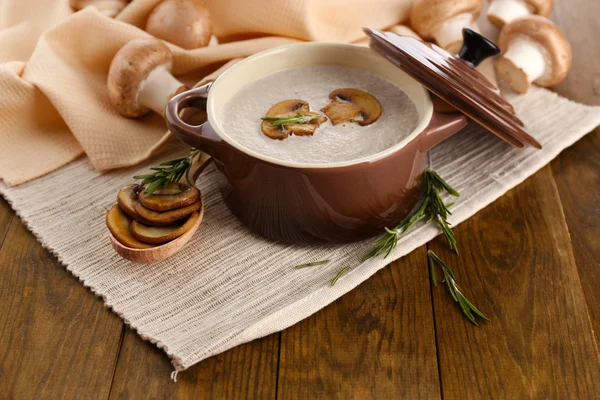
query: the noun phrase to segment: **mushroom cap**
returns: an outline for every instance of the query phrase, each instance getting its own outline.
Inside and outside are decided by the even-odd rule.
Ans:
[[[533,8],[535,14],[542,16],[547,17],[551,14],[553,7],[553,0],[525,0],[527,4]]]
[[[551,66],[546,74],[535,81],[536,84],[546,87],[553,86],[564,80],[570,69],[572,60],[571,46],[559,28],[545,17],[531,15],[516,20],[506,25],[501,32],[499,38],[498,43],[500,48],[503,52],[507,51],[512,41],[516,38],[521,38],[525,37],[540,44],[546,51],[546,55]]]
[[[335,125],[346,122],[355,122],[362,126],[370,125],[378,120],[383,112],[380,103],[375,97],[368,93],[354,88],[342,88],[333,91],[329,94],[329,98],[333,101],[321,110],[328,116],[333,125]]]
[[[482,0],[416,0],[413,4],[411,15],[411,25],[416,32],[425,39],[432,39],[432,32],[442,23],[455,16],[466,13],[472,13],[475,20],[479,15],[483,6]]]
[[[305,123],[288,123],[280,125],[275,125],[273,121],[263,119],[261,126],[261,131],[267,136],[273,139],[281,140],[285,139],[291,135],[302,136],[312,136],[320,124],[328,120],[318,113],[310,111],[309,103],[303,100],[297,99],[289,99],[277,103],[270,108],[264,117],[285,118],[289,118],[301,114],[305,116],[310,116],[314,117]]]
[[[153,10],[148,18],[146,25],[146,31],[157,38],[162,39],[185,49],[193,49],[207,46],[212,35],[212,23],[209,11],[196,0],[167,0],[158,4]]]
[[[130,117],[138,117],[147,113],[151,110],[138,102],[138,94],[142,85],[150,73],[158,67],[163,66],[170,72],[172,65],[172,54],[168,47],[159,40],[152,38],[143,38],[130,41],[119,50],[113,59],[110,66],[107,83],[110,102],[121,114]]]

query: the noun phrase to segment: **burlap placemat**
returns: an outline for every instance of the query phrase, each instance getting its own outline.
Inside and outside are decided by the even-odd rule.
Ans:
[[[218,193],[215,170],[211,168],[201,176],[198,183],[206,203],[205,219],[199,230],[185,249],[166,261],[155,265],[136,265],[123,260],[112,251],[104,221],[106,211],[115,201],[116,189],[132,180],[131,176],[147,169],[148,164],[135,168],[102,174],[94,169],[88,159],[83,158],[41,178],[17,187],[0,186],[0,190],[43,245],[52,251],[65,266],[143,337],[158,345],[170,356],[178,372],[206,358],[240,344],[285,328],[305,318],[352,289],[389,263],[431,240],[438,232],[434,225],[419,226],[401,240],[398,246],[386,260],[376,259],[363,263],[359,260],[369,251],[369,243],[365,242],[342,246],[316,247],[291,246],[272,242],[251,233],[225,208]],[[461,193],[449,221],[455,224],[460,223],[538,170],[564,149],[600,124],[600,107],[584,106],[564,99],[544,89],[534,88],[527,96],[509,97],[532,134],[543,144],[543,151],[515,149],[474,125],[435,148],[431,154],[432,167]],[[312,260],[332,259],[329,265],[296,271],[295,265]],[[339,269],[350,264],[351,270],[332,287],[328,284]],[[161,159],[184,153],[188,149],[176,144]]]

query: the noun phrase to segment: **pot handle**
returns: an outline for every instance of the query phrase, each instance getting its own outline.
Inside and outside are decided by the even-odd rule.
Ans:
[[[206,84],[181,93],[173,97],[167,105],[165,116],[168,128],[178,139],[218,159],[222,147],[223,141],[210,126],[211,125],[206,122],[198,126],[189,125],[180,117],[182,110],[192,107],[206,111],[208,95],[212,82]]]
[[[468,121],[467,117],[460,113],[445,113],[434,111],[429,124],[422,133],[419,148],[422,152],[426,152],[444,140],[461,130],[467,125]]]

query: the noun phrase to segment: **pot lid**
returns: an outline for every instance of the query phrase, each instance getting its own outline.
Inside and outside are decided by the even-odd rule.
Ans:
[[[364,32],[370,37],[370,48],[377,52],[411,76],[431,92],[511,145],[522,148],[526,145],[539,149],[541,145],[525,131],[523,122],[517,117],[511,104],[501,95],[499,90],[480,73],[475,67],[486,58],[500,54],[498,47],[483,36],[468,28],[463,29],[464,45],[457,57],[433,44],[429,44],[412,37],[402,36],[389,32],[382,32],[369,27],[363,27]]]

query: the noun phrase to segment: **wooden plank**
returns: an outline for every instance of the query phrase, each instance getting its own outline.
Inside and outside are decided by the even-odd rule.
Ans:
[[[282,332],[281,341],[278,399],[307,399],[326,398],[330,399],[411,398],[439,398],[440,391],[430,293],[425,250],[424,246],[386,267],[355,289],[324,309]]]
[[[600,292],[598,284],[600,280],[600,128],[596,130],[562,153],[552,164],[552,169],[571,236],[574,254],[597,339],[600,344]],[[600,105],[600,47],[589,37],[597,37],[598,33],[597,17],[600,13],[600,2],[584,0],[570,0],[557,3],[555,11],[557,21],[573,45],[574,60],[573,69],[565,82],[554,89],[560,94],[587,104]]]
[[[551,164],[570,234],[574,254],[597,340],[600,344],[600,292],[599,288],[600,276],[600,129],[596,129],[593,133],[587,136],[565,151]]]
[[[1,249],[7,233],[9,229],[10,224],[14,215],[14,213],[4,198],[0,197],[0,249]]]
[[[0,254],[0,362],[0,398],[68,398],[105,399],[108,395],[121,337],[122,323],[117,316],[104,308],[100,299],[95,297],[46,251],[39,244],[15,215]]]
[[[274,334],[237,347],[203,361],[187,370],[179,373],[175,384],[170,378],[173,367],[164,352],[148,342],[143,341],[136,333],[128,329],[125,335],[118,361],[110,397],[116,399],[164,399],[179,398],[202,399],[275,399],[279,341],[279,334]]]
[[[595,398],[600,391],[600,358],[587,312],[586,304],[557,192],[549,165],[535,175],[459,226],[455,230],[461,253],[459,257],[450,253],[444,238],[438,237],[429,246],[454,269],[466,294],[492,321],[475,328],[464,318],[444,287],[434,289],[435,320],[443,394],[445,398]]]

